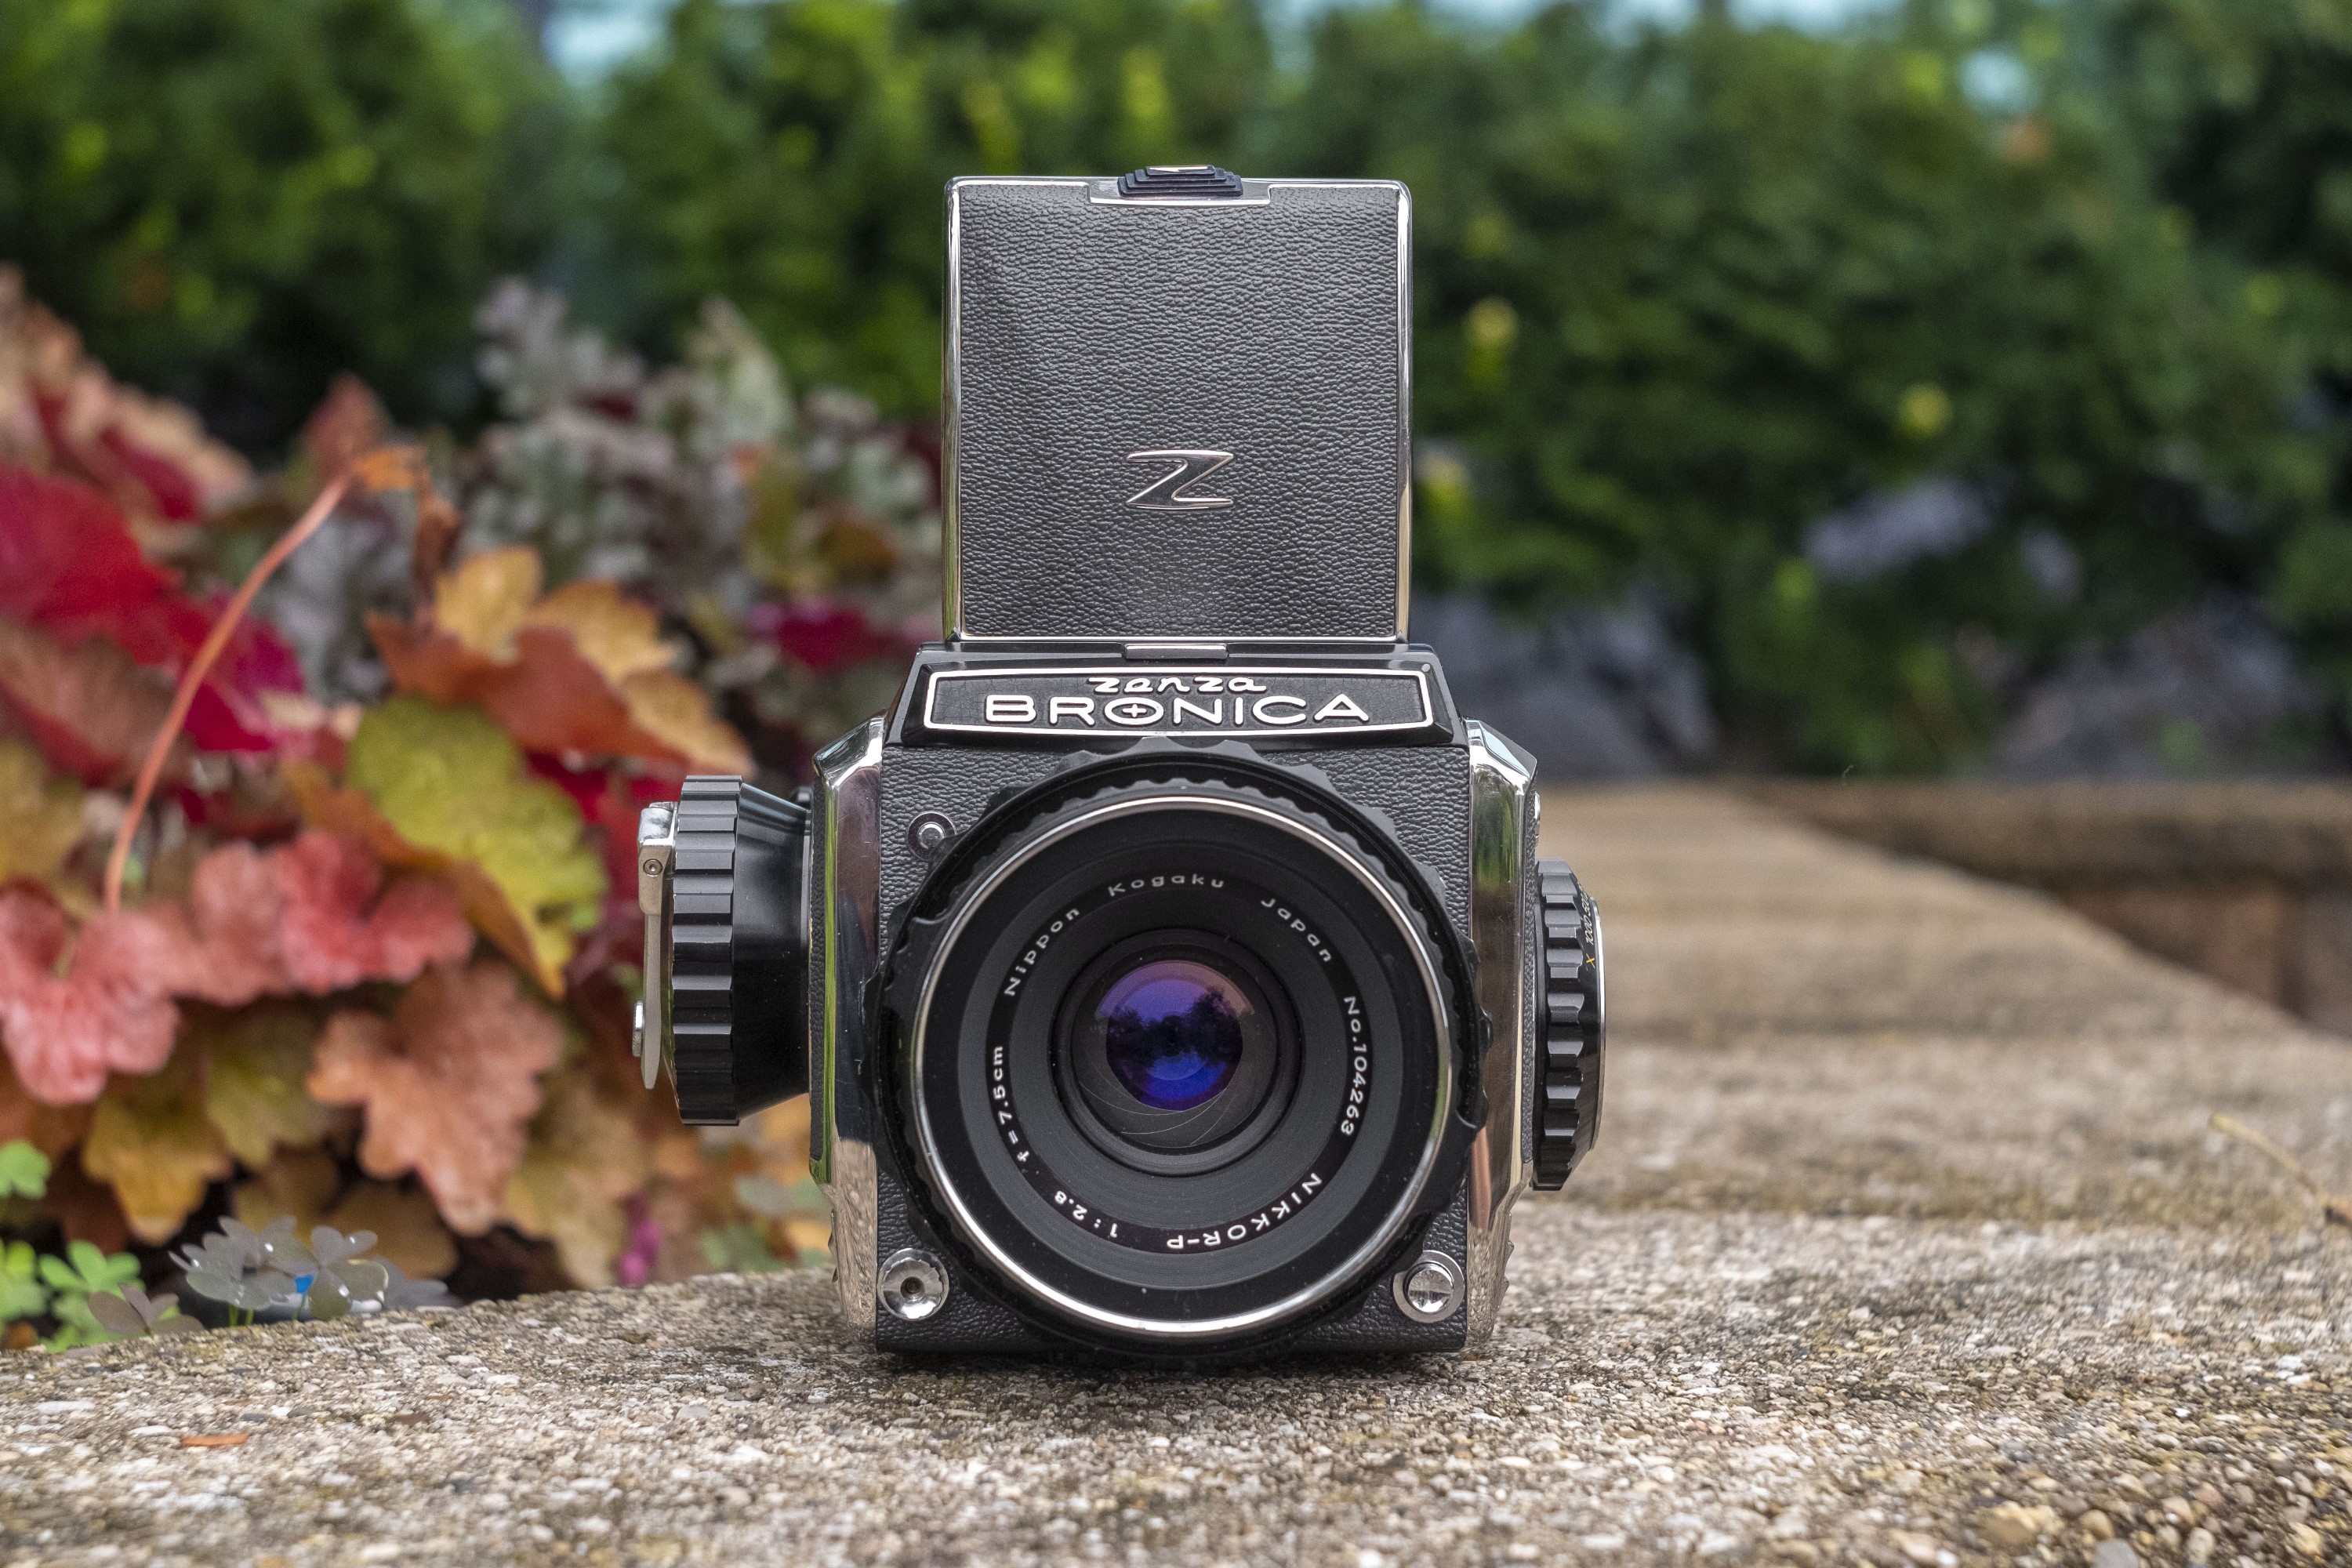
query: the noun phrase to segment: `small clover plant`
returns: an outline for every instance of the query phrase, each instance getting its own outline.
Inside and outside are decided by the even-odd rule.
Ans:
[[[201,1331],[202,1325],[177,1312],[176,1297],[167,1291],[151,1300],[138,1283],[126,1280],[118,1292],[94,1291],[86,1296],[86,1304],[93,1319],[109,1334],[119,1339],[161,1337]]]
[[[359,1307],[390,1310],[452,1304],[454,1299],[438,1280],[411,1281],[391,1262],[359,1256],[375,1244],[375,1233],[362,1230],[346,1235],[328,1226],[314,1226],[307,1242],[296,1236],[293,1218],[282,1217],[258,1232],[231,1218],[179,1257],[189,1289],[229,1307],[233,1322],[250,1322],[259,1311],[292,1301],[296,1317],[333,1321]]]
[[[48,1308],[50,1296],[38,1277],[37,1258],[29,1242],[16,1241],[0,1248],[0,1323],[41,1316]]]
[[[37,1269],[40,1280],[54,1293],[49,1310],[61,1326],[45,1343],[53,1351],[109,1342],[116,1336],[93,1314],[88,1300],[93,1294],[118,1293],[124,1285],[136,1283],[140,1268],[136,1258],[125,1252],[110,1256],[87,1240],[71,1242],[65,1258],[45,1255],[38,1259]]]
[[[47,1157],[27,1141],[17,1139],[0,1145],[0,1197],[38,1198],[44,1195],[51,1165]]]

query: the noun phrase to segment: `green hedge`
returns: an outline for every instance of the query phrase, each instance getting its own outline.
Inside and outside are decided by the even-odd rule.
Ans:
[[[469,0],[0,0],[0,258],[22,265],[33,294],[75,323],[120,376],[197,403],[218,431],[257,450],[279,444],[341,369],[359,373],[411,416],[456,417],[475,404],[467,360],[472,310],[497,275],[540,262],[554,232],[572,109],[500,4]]]

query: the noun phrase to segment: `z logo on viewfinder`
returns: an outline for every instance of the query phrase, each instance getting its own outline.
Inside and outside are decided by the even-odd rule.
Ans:
[[[1182,493],[1234,459],[1232,453],[1212,449],[1165,449],[1137,450],[1127,455],[1127,461],[1142,464],[1167,463],[1175,465],[1170,471],[1127,500],[1127,505],[1143,510],[1194,510],[1224,508],[1234,504],[1232,498]]]

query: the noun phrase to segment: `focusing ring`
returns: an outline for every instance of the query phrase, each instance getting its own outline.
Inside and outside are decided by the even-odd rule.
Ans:
[[[1601,1099],[1605,1021],[1599,928],[1596,908],[1565,862],[1546,859],[1537,865],[1542,926],[1543,1043],[1533,1186],[1546,1191],[1561,1187],[1596,1140]]]

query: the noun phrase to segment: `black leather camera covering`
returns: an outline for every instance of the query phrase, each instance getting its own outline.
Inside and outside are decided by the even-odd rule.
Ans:
[[[1027,639],[1394,639],[1399,634],[1404,501],[1409,468],[1408,194],[1392,182],[1250,182],[1243,201],[1120,202],[1116,180],[970,180],[952,183],[947,453],[955,636]],[[1231,453],[1231,459],[1151,499],[1224,499],[1230,505],[1154,508],[1132,503],[1181,461],[1129,458],[1150,451]]]

